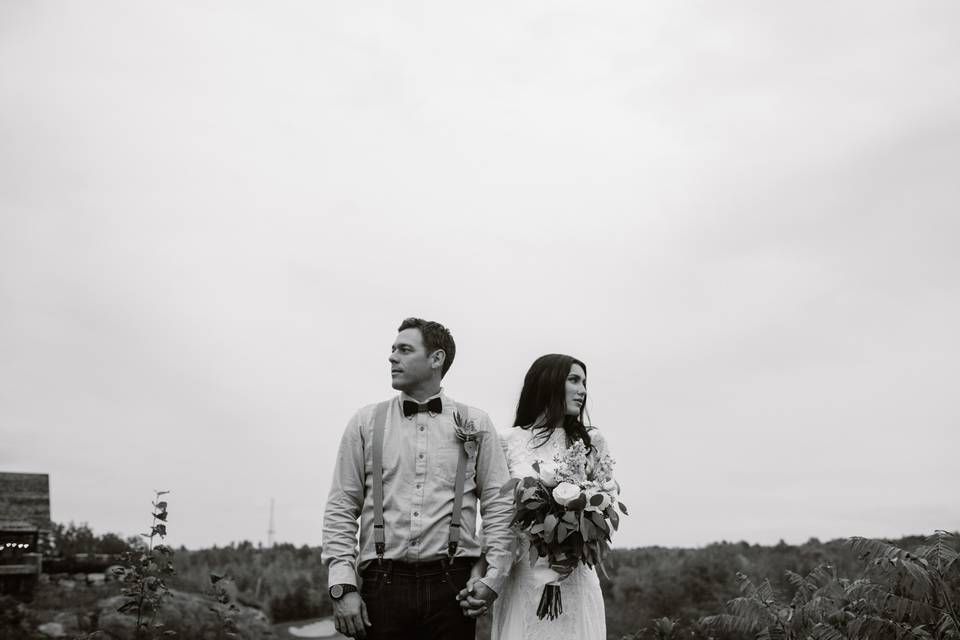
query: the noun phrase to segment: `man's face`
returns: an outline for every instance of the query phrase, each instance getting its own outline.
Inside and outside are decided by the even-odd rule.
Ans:
[[[391,366],[392,387],[397,390],[406,391],[417,387],[422,384],[431,380],[436,369],[431,366],[434,361],[426,351],[423,342],[421,330],[414,328],[408,328],[399,333],[392,347],[389,359]]]

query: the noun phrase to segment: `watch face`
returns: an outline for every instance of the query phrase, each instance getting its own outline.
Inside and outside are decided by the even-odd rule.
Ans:
[[[330,592],[332,599],[340,599],[343,595],[343,585],[338,584],[331,587]]]

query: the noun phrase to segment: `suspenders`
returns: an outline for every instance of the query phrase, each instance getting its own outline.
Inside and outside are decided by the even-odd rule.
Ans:
[[[386,550],[385,539],[385,528],[383,514],[383,443],[387,413],[390,406],[396,400],[388,400],[378,404],[374,413],[373,444],[373,469],[374,533],[375,550],[379,561],[382,562]],[[460,447],[454,491],[454,501],[449,533],[447,555],[452,560],[456,553],[460,539],[461,529],[461,513],[466,472],[467,454],[465,448]],[[456,402],[457,409],[465,420],[467,419],[467,407]]]
[[[466,471],[467,455],[465,447],[460,446],[454,492],[454,501],[448,538],[448,549],[447,554],[451,561],[455,556],[460,539],[461,529],[460,522]],[[468,420],[466,406],[456,402],[457,409],[464,421]]]
[[[373,442],[373,488],[374,510],[374,534],[375,548],[378,559],[381,563],[385,552],[385,536],[383,512],[383,484],[382,477],[383,443],[386,417],[391,401],[386,401],[378,404],[375,411]]]

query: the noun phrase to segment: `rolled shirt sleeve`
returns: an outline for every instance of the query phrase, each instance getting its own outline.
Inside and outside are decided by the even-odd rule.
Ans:
[[[341,438],[335,467],[325,508],[322,545],[322,560],[328,569],[328,585],[341,584],[357,585],[357,564],[358,548],[357,544],[358,520],[363,507],[365,477],[363,445],[359,412],[348,423]]]
[[[482,520],[482,532],[484,551],[488,565],[486,573],[479,579],[495,592],[499,593],[511,567],[513,556],[513,546],[514,536],[510,527],[513,516],[512,495],[500,495],[500,488],[510,479],[506,459],[497,433],[487,415],[482,414],[482,427],[485,433],[480,443],[480,454],[477,461],[477,491],[480,502],[480,512]]]

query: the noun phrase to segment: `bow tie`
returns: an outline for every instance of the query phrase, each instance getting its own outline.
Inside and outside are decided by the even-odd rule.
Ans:
[[[430,412],[436,414],[442,413],[442,402],[440,398],[434,398],[423,404],[419,404],[416,402],[407,400],[403,402],[402,409],[405,418],[410,417],[417,413],[424,412]]]

